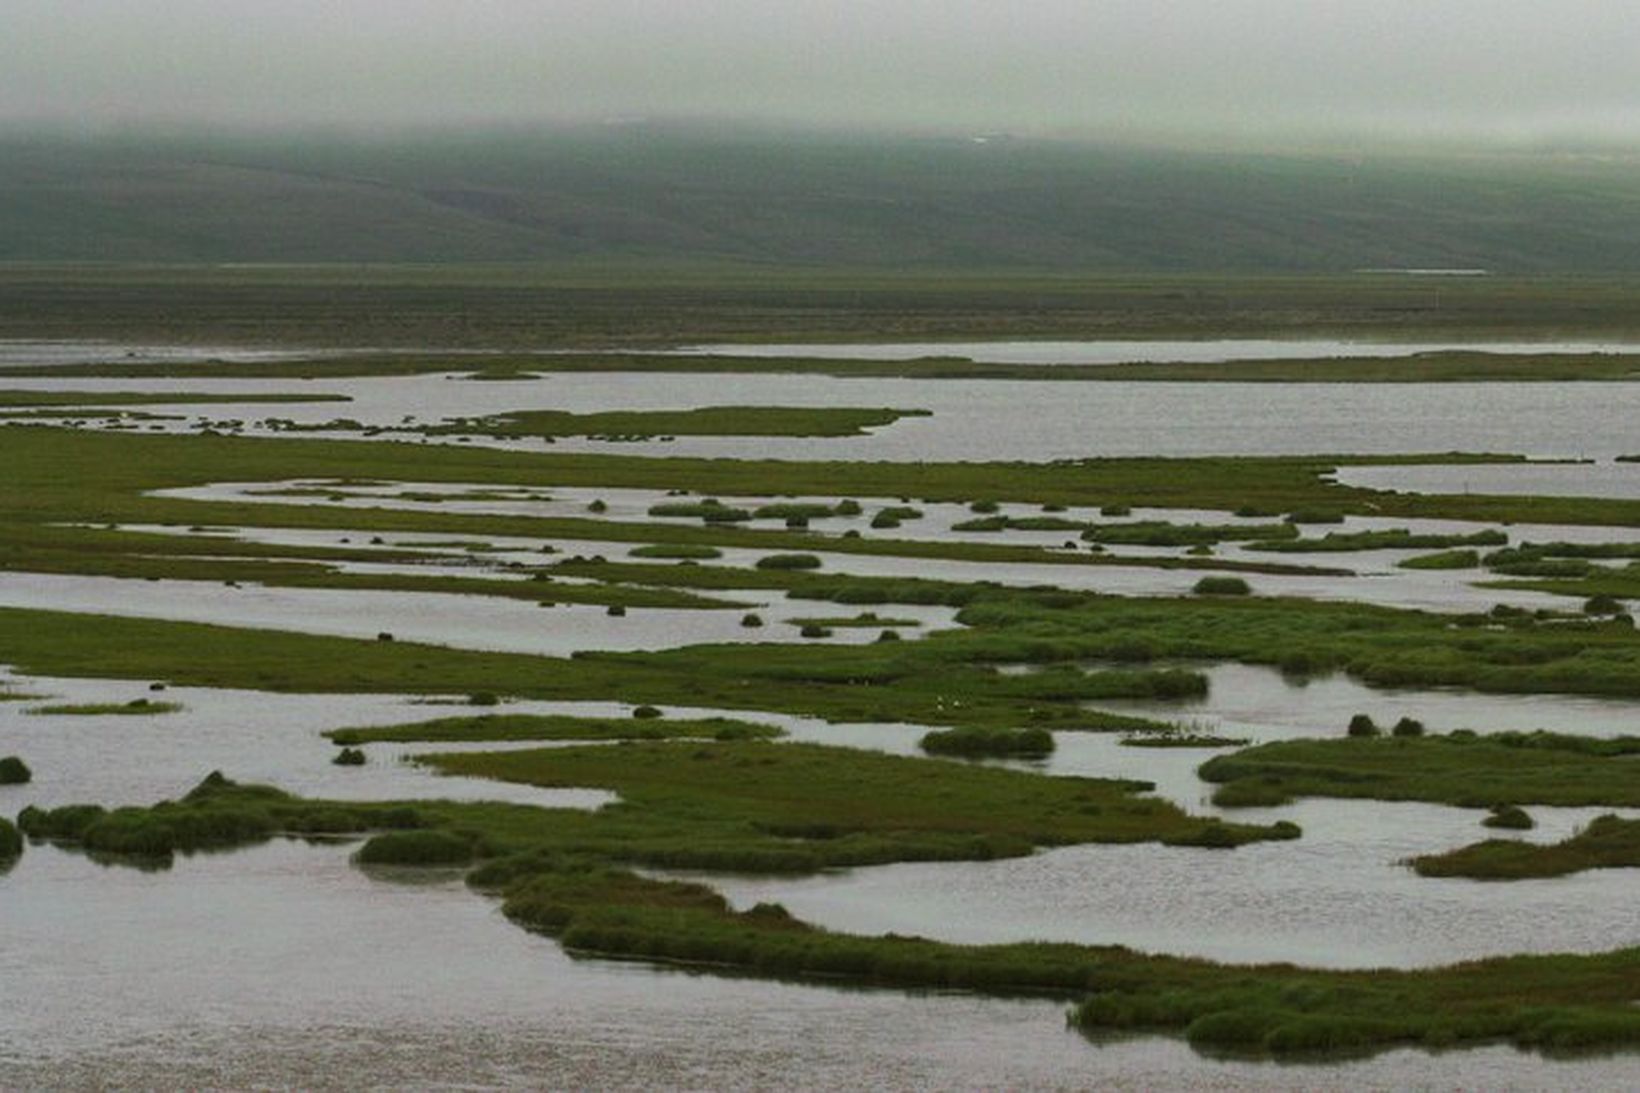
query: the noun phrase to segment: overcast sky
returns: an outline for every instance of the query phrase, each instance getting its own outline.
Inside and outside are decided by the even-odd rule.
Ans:
[[[490,0],[0,0],[0,122],[102,126],[134,123],[448,124],[645,117],[708,117],[1158,138],[1207,135],[1252,141],[1283,135],[1497,137],[1513,140],[1611,138],[1640,143],[1640,0]]]

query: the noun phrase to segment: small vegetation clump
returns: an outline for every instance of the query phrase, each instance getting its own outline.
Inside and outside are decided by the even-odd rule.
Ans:
[[[960,728],[930,732],[921,738],[919,746],[929,754],[973,758],[1040,758],[1051,754],[1056,749],[1052,734],[1045,729],[992,729]]]
[[[1461,549],[1426,554],[1404,559],[1396,564],[1400,568],[1419,570],[1461,570],[1478,568],[1481,564],[1479,552],[1472,550]]]
[[[830,518],[838,513],[833,506],[821,503],[807,502],[777,502],[760,506],[753,511],[753,518],[758,519],[772,519],[785,521],[798,520],[805,521]]]
[[[1193,592],[1198,595],[1217,596],[1250,596],[1251,589],[1247,581],[1243,578],[1231,576],[1206,576],[1197,581],[1193,588]]]
[[[801,625],[799,633],[801,637],[808,639],[821,639],[833,636],[833,631],[825,626],[812,622]]]
[[[1370,715],[1359,713],[1352,716],[1347,726],[1347,735],[1351,737],[1374,737],[1380,735],[1380,730]]]
[[[177,712],[183,708],[180,703],[159,702],[144,698],[139,698],[123,703],[68,704],[49,705],[33,708],[27,712],[37,715],[60,716],[142,716],[159,715]]]
[[[752,520],[752,512],[748,509],[728,506],[716,499],[708,498],[698,502],[665,502],[650,506],[647,514],[653,517],[680,518],[696,518],[710,524],[737,523]]]
[[[635,707],[632,712],[632,717],[639,720],[656,719],[660,718],[664,716],[663,711],[659,708],[653,705],[643,704]]]
[[[496,693],[491,691],[481,691],[470,694],[467,700],[469,705],[477,707],[493,707],[499,705],[500,699]]]
[[[16,756],[7,756],[0,759],[0,785],[19,785],[29,783],[32,779],[32,772],[22,759]]]
[[[685,543],[666,543],[637,546],[628,552],[631,557],[647,559],[702,560],[722,558],[722,551],[709,545]]]
[[[1497,805],[1492,807],[1490,814],[1481,822],[1486,827],[1511,830],[1528,830],[1535,827],[1535,822],[1525,810],[1516,805]]]
[[[756,562],[756,568],[763,570],[777,570],[790,571],[819,569],[822,563],[818,556],[810,554],[793,553],[768,555],[761,558]]]
[[[1344,522],[1345,514],[1341,509],[1322,507],[1301,507],[1290,511],[1284,518],[1287,523],[1298,525],[1339,524]]]
[[[922,518],[924,514],[921,510],[907,506],[887,506],[877,512],[873,517],[870,523],[871,528],[882,529],[895,528],[900,526],[903,522]]]
[[[1398,737],[1414,737],[1424,735],[1425,728],[1422,722],[1411,717],[1403,716],[1397,720],[1391,730],[1391,735]]]
[[[763,626],[764,622],[760,615],[753,613],[747,613],[742,617],[740,625],[744,628],[759,628]]]
[[[24,848],[24,840],[18,828],[9,820],[0,817],[0,872],[21,856]]]
[[[340,766],[364,766],[367,761],[366,755],[361,749],[353,747],[344,747],[333,756],[332,764]]]
[[[457,866],[470,864],[476,856],[474,841],[446,830],[428,829],[386,832],[372,837],[357,852],[357,860],[364,864],[419,866]]]

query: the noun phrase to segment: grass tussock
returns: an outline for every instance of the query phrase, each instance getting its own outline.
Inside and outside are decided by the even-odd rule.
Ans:
[[[996,729],[960,728],[930,732],[921,738],[919,745],[928,754],[969,758],[1014,758],[1033,759],[1046,757],[1054,751],[1055,743],[1051,733],[1042,729]]]

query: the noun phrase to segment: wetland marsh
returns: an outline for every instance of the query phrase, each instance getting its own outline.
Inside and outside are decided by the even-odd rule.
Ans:
[[[147,378],[66,375],[100,354],[11,344],[20,401],[127,400],[182,417],[131,430],[6,423],[0,551],[1,754],[25,760],[33,780],[0,787],[0,815],[35,834],[0,880],[7,921],[0,1084],[98,1084],[109,1079],[271,1085],[357,1066],[418,1081],[739,1087],[1194,1085],[1306,1089],[1396,1085],[1620,1086],[1633,1076],[1640,937],[1632,918],[1627,738],[1640,731],[1639,596],[1586,612],[1588,581],[1618,582],[1640,536],[1640,484],[1623,476],[1640,389],[1625,381],[1398,383],[1061,382],[669,371],[553,371],[508,383],[463,382],[458,371],[312,379],[207,376],[158,343],[115,366],[154,369]],[[1483,851],[1485,805],[1525,807],[1524,848]],[[1425,727],[1417,739],[1347,737],[1355,714]],[[1400,563],[1454,545],[1477,551],[1474,567],[1408,568]],[[283,347],[229,354],[221,366],[299,367]],[[366,846],[474,866],[372,866]],[[1487,736],[1539,730],[1573,742],[1537,752]],[[354,424],[317,433],[256,426],[272,417]],[[1202,579],[1246,581],[1248,596],[1193,595]],[[1476,853],[1517,879],[1471,880]],[[931,757],[923,738],[940,731],[960,757]],[[1226,350],[1195,343],[1165,360],[1210,359]],[[254,403],[299,392],[348,403]],[[1514,752],[1568,760],[1520,770]],[[242,944],[201,948],[224,928]],[[765,410],[738,428],[732,406]]]

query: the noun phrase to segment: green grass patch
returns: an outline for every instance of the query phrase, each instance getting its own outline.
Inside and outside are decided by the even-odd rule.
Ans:
[[[959,728],[930,732],[921,738],[918,745],[928,754],[969,758],[1016,758],[1027,759],[1044,758],[1056,750],[1052,734],[1043,729],[993,729]]]
[[[635,547],[628,552],[629,556],[642,559],[705,560],[720,558],[723,554],[718,548],[702,544],[676,543],[678,544],[652,544]]]
[[[1443,548],[1503,546],[1509,539],[1504,532],[1491,529],[1469,534],[1415,534],[1406,529],[1390,529],[1381,531],[1365,531],[1345,533],[1333,532],[1317,538],[1295,538],[1283,540],[1265,540],[1249,544],[1250,550],[1290,553],[1317,552],[1350,552],[1397,549],[1418,549],[1431,550]]]
[[[372,837],[357,851],[356,858],[362,864],[410,866],[461,866],[470,864],[478,854],[474,841],[449,831],[432,829],[386,832]]]
[[[433,435],[482,435],[499,438],[549,438],[575,436],[643,439],[665,436],[738,436],[843,437],[864,435],[871,429],[890,425],[905,417],[929,416],[930,411],[877,408],[819,407],[716,406],[681,410],[574,412],[546,410],[521,410],[469,419],[458,419],[432,426],[400,427]]]
[[[1251,588],[1245,579],[1232,576],[1208,576],[1198,580],[1192,590],[1196,595],[1217,596],[1246,596],[1251,594]]]
[[[756,568],[764,570],[813,570],[821,567],[821,559],[814,554],[793,553],[768,555],[756,560]]]
[[[300,800],[272,787],[240,785],[214,772],[179,801],[163,802],[150,808],[128,807],[107,810],[95,805],[71,805],[53,809],[26,807],[18,817],[18,827],[30,837],[74,843],[95,854],[168,862],[175,854],[225,849],[256,844],[280,834],[330,835],[422,826],[422,816],[405,806],[381,804],[338,804]]]
[[[77,704],[59,704],[36,707],[25,711],[32,715],[59,716],[147,716],[168,714],[181,711],[184,707],[179,703],[157,701],[139,698],[125,703]]]
[[[0,757],[0,785],[19,785],[29,783],[32,779],[32,771],[22,759],[16,756]]]
[[[604,788],[620,795],[620,804],[602,809],[594,825],[611,832],[568,848],[617,860],[678,867],[792,871],[889,861],[987,858],[1025,854],[1035,846],[1190,838],[1208,822],[1188,816],[1168,802],[1134,795],[1147,784],[1083,778],[1066,778],[812,745],[729,742],[700,745],[666,743],[435,755],[422,758],[442,772],[554,787]],[[1233,825],[1238,841],[1273,837],[1266,827]]]
[[[339,729],[324,734],[337,744],[354,745],[373,742],[546,741],[650,740],[679,739],[730,740],[771,739],[782,735],[782,730],[766,724],[721,718],[683,720],[579,717],[557,715],[503,714],[472,717],[455,717],[405,725]]]
[[[1205,781],[1221,784],[1212,799],[1223,806],[1280,804],[1300,796],[1341,797],[1423,801],[1478,808],[1512,804],[1640,806],[1640,782],[1634,778],[1635,756],[1640,755],[1640,737],[1598,739],[1538,732],[1479,735],[1462,731],[1439,736],[1352,736],[1323,740],[1290,740],[1264,744],[1209,760],[1198,772]]]
[[[1492,839],[1440,854],[1426,855],[1412,859],[1412,867],[1422,876],[1502,880],[1561,876],[1590,869],[1640,867],[1640,820],[1628,820],[1609,814],[1592,820],[1582,831],[1559,843],[1543,846],[1514,840]]]
[[[1459,550],[1441,551],[1404,559],[1396,563],[1399,568],[1418,570],[1460,570],[1477,568],[1481,565],[1479,552],[1473,550],[1461,549]]]

